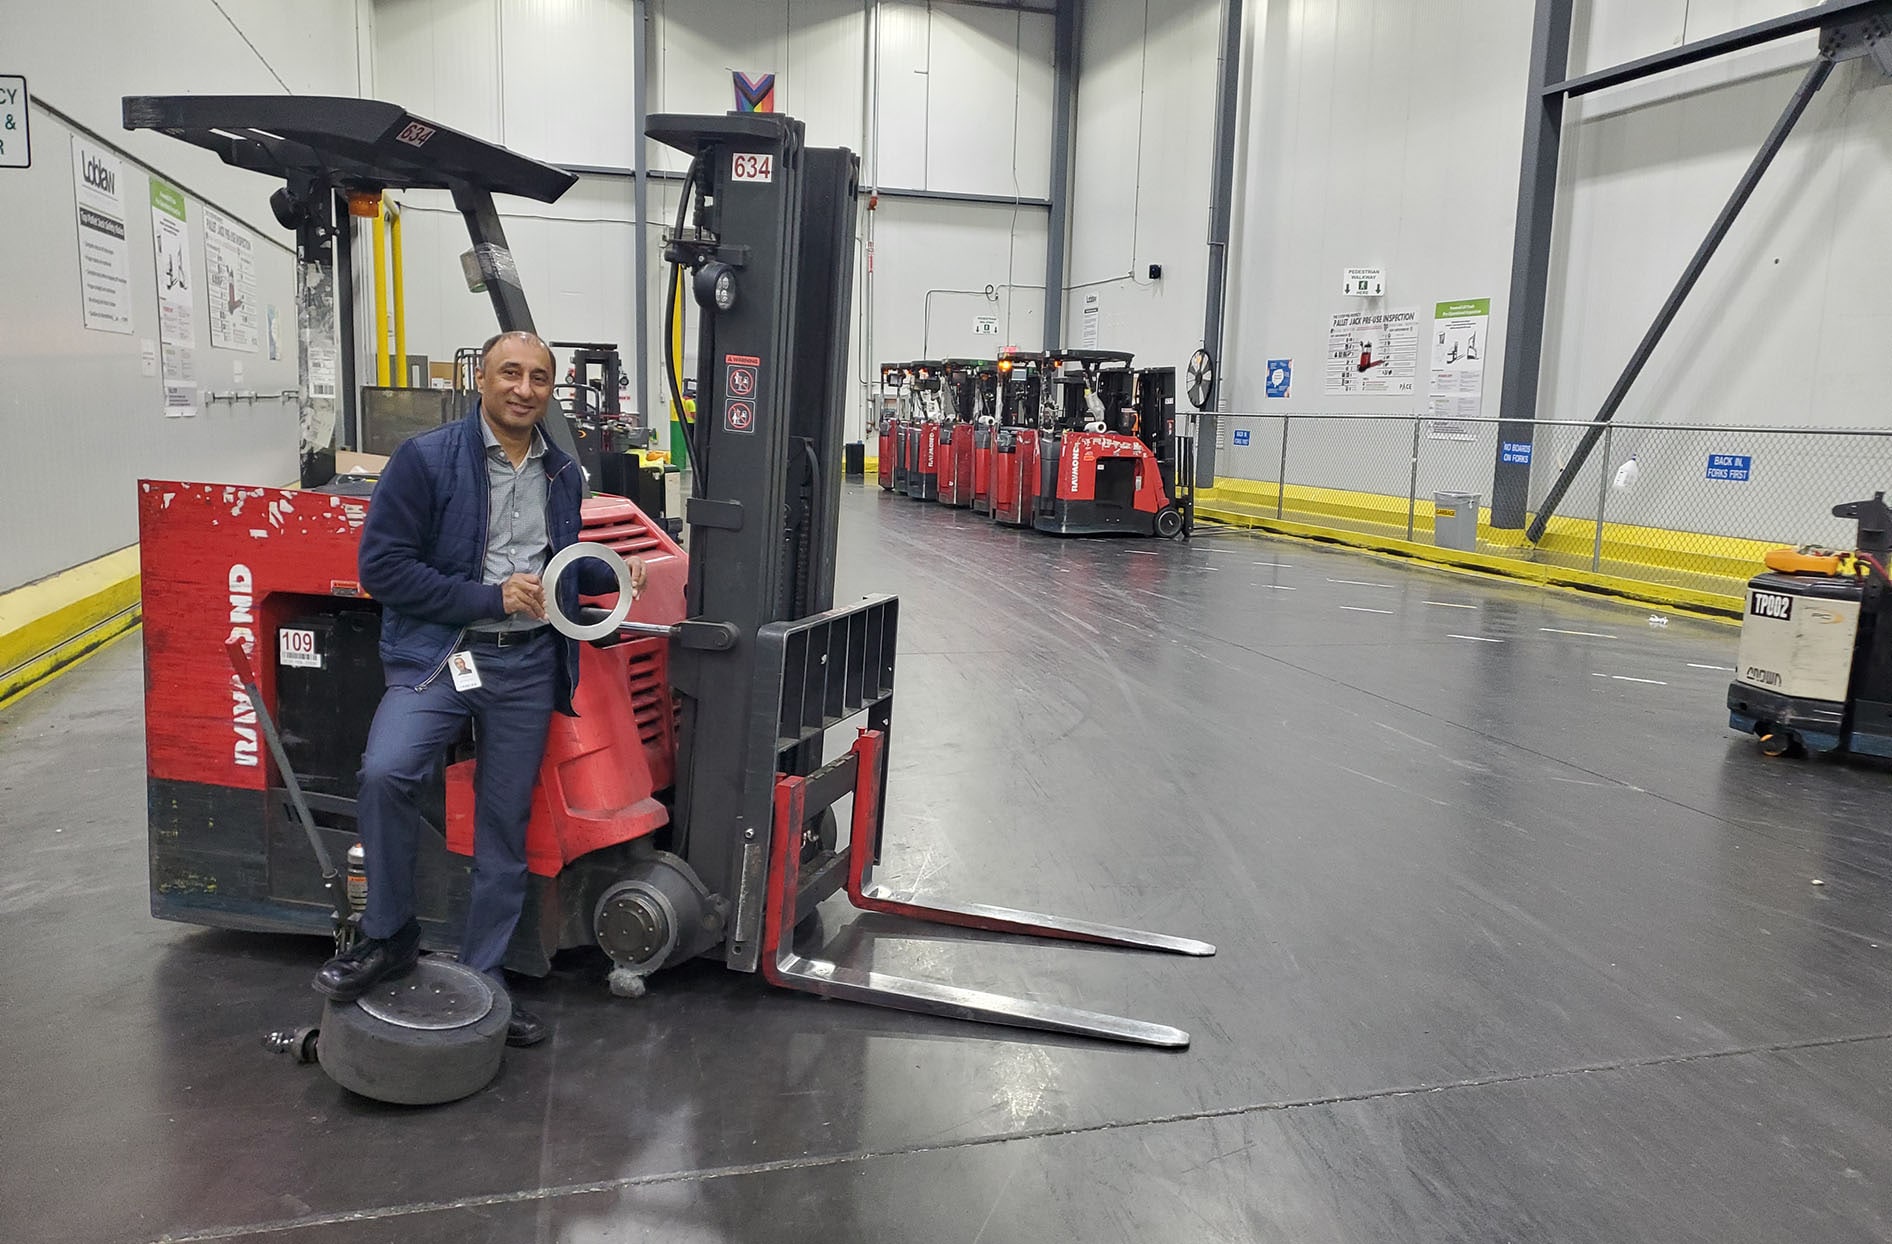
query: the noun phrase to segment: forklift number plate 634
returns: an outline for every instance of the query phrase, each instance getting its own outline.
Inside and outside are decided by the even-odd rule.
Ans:
[[[769,154],[734,153],[732,159],[732,180],[738,182],[773,182],[773,156]]]

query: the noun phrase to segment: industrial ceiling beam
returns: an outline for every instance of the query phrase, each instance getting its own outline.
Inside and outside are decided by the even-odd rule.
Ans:
[[[1574,78],[1548,83],[1539,88],[1545,96],[1573,97],[1616,86],[1785,38],[1881,14],[1892,13],[1892,0],[1829,0],[1823,3],[1727,32]]]

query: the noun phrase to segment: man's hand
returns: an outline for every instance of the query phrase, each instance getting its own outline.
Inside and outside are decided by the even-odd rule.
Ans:
[[[645,589],[647,578],[647,567],[642,559],[628,556],[625,560],[630,572],[633,596],[641,595]]]
[[[546,620],[544,591],[540,576],[531,574],[513,574],[501,584],[503,604],[507,615],[524,614],[536,620]]]

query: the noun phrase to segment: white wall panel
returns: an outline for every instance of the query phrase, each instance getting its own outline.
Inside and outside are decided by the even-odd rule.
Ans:
[[[500,78],[507,145],[551,163],[627,168],[635,161],[634,80],[635,7],[630,0],[500,0],[499,13]]]
[[[867,356],[863,321],[871,311],[867,296],[866,211],[859,217],[854,268],[853,319],[848,370],[850,390],[845,426],[847,439],[860,439],[873,398],[879,362],[934,356],[993,357],[1004,344],[1031,351],[1041,348],[1046,216],[1042,211],[1006,205],[884,198],[875,215],[871,358]],[[650,240],[653,278],[652,339],[648,345],[655,408],[662,423],[669,419],[668,397],[663,385],[662,339],[654,330],[662,321],[663,268],[654,235]],[[675,210],[675,183],[653,185],[652,211],[666,214]],[[976,317],[997,315],[1002,335],[996,338],[972,333]],[[694,368],[694,329],[686,339],[686,368]]]
[[[632,164],[630,47],[635,10],[628,0],[378,0],[375,45],[378,89],[424,113],[551,162],[621,167]],[[1052,82],[1050,17],[914,0],[889,0],[878,7],[880,183],[888,187],[1038,198],[1048,195]],[[869,297],[864,246],[856,264],[856,325],[849,372],[858,390],[848,421],[858,435],[872,361],[918,353],[929,337],[929,308],[939,335],[932,348],[990,354],[994,341],[970,336],[975,313],[996,313],[1019,345],[1039,345],[1046,214],[1042,208],[919,202],[887,196],[878,210],[872,302],[874,360],[863,360]],[[723,114],[733,106],[732,71],[776,74],[776,109],[803,120],[810,142],[869,154],[871,125],[864,115],[874,61],[864,0],[650,0],[649,111]],[[534,313],[546,335],[617,340],[631,352],[635,247],[628,180],[587,178],[557,206],[499,203]],[[440,196],[409,196],[409,348],[440,357],[491,332],[486,300],[465,294],[456,259],[467,243],[457,218],[438,210]],[[675,183],[653,179],[650,189],[651,326],[661,324],[661,265],[656,235],[674,210]],[[654,425],[668,423],[659,336],[648,342]],[[681,172],[681,154],[648,144],[653,169]]]
[[[1778,158],[1648,365],[1620,415],[1626,420],[1849,425],[1884,423],[1881,373],[1870,341],[1884,339],[1891,310],[1884,293],[1888,267],[1870,205],[1892,179],[1882,138],[1892,120],[1892,94],[1876,71],[1856,62],[1841,66]],[[1598,405],[1800,76],[1791,70],[1736,82],[1637,110],[1581,120],[1566,135],[1567,170],[1541,404],[1563,417],[1588,418]]]
[[[552,206],[502,197],[497,203],[539,333],[548,339],[617,342],[628,356],[633,353],[635,232],[630,180],[587,176]],[[436,360],[449,361],[457,348],[476,346],[497,329],[488,295],[467,290],[458,257],[469,245],[464,223],[444,193],[409,193],[401,197],[408,210],[404,223],[408,349]]]
[[[126,4],[118,0],[62,0],[58,3],[20,3],[4,5],[4,53],[11,72],[24,73],[33,95],[194,191],[218,202],[256,228],[278,232],[266,205],[269,189],[256,175],[225,167],[215,156],[150,131],[126,132],[122,127],[122,96],[134,94],[232,93],[277,95],[288,89],[298,93],[357,95],[357,14],[355,0],[317,0],[289,7],[260,0],[226,0],[222,12],[208,0],[180,0],[165,4]]]
[[[940,5],[930,9],[925,140],[925,188],[1018,197],[1047,197],[1049,182],[1049,120],[1052,88],[1050,19],[1017,11],[968,6]]]
[[[737,0],[652,0],[653,50],[649,96],[651,111],[722,114],[734,108],[732,72],[776,74],[776,110],[802,119],[811,143],[862,150],[861,104],[866,58],[863,5],[856,0],[798,0],[793,4],[755,4]],[[667,148],[652,145],[652,166],[681,170],[685,159]]]
[[[1146,365],[1181,366],[1200,343],[1207,267],[1207,218],[1212,171],[1216,52],[1220,5],[1214,0],[1150,0],[1146,3],[1095,6],[1085,12],[1079,50],[1079,101],[1074,137],[1075,164],[1071,203],[1070,295],[1065,312],[1065,345],[1078,344],[1086,307],[1097,307],[1100,347],[1133,350]],[[1149,264],[1161,264],[1164,276],[1152,282],[1146,275]]]
[[[777,81],[777,109],[803,121],[810,143],[822,146],[841,146],[864,155],[862,112],[866,78],[865,13],[861,0],[797,0],[788,10],[790,18],[785,54]]]
[[[375,95],[486,141],[505,143],[500,87],[499,30],[500,12],[498,0],[377,0],[375,18]]]
[[[1223,367],[1224,393],[1235,410],[1341,410],[1364,413],[1414,410],[1425,398],[1324,398],[1321,367],[1330,315],[1345,310],[1418,307],[1425,322],[1437,301],[1489,296],[1495,299],[1490,359],[1499,358],[1508,279],[1532,13],[1527,5],[1457,4],[1425,9],[1397,0],[1274,0],[1256,15],[1250,43],[1260,51],[1243,134]],[[1339,293],[1343,269],[1356,264],[1386,267],[1389,294],[1382,300],[1348,299]],[[1265,361],[1288,357],[1296,363],[1292,400],[1269,402],[1263,395]],[[1495,360],[1485,375],[1486,404],[1493,409],[1501,378]]]
[[[1041,346],[1045,228],[1044,212],[1001,205],[952,203],[920,200],[883,200],[877,215],[874,350],[885,360],[925,357],[992,357],[1003,344],[1031,350]],[[974,320],[981,315],[1000,318],[1000,338],[973,335]]]
[[[870,171],[880,185],[927,189],[927,151],[931,87],[929,70],[931,25],[929,9],[924,3],[886,2],[878,5],[877,163]]]

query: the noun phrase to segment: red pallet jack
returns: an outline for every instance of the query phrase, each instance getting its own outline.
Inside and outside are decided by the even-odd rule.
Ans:
[[[883,363],[880,367],[880,381],[883,394],[891,392],[895,399],[893,411],[883,410],[878,422],[877,473],[879,485],[883,491],[902,491],[904,486],[904,470],[901,460],[903,448],[900,412],[903,408],[907,365],[902,363]]]
[[[975,498],[975,439],[977,429],[992,422],[997,397],[997,370],[993,361],[949,359],[944,380],[945,417],[940,429],[940,502],[954,508],[971,508]]]
[[[1009,349],[996,363],[996,387],[993,417],[976,426],[974,434],[973,476],[974,480],[972,509],[977,513],[991,516],[995,513],[994,493],[998,472],[995,452],[1000,430],[1030,421],[1020,412],[1030,412],[1034,421],[1038,402],[1037,376],[1039,356],[1022,354]]]
[[[628,500],[596,496],[585,502],[583,538],[545,568],[551,582],[577,557],[642,556],[650,569],[646,593],[554,622],[580,643],[579,717],[555,719],[527,833],[528,901],[505,966],[542,975],[560,949],[597,946],[611,959],[613,991],[635,995],[660,970],[707,955],[790,988],[930,1014],[1173,1048],[1189,1040],[1176,1028],[880,973],[869,962],[794,952],[788,935],[834,893],[867,910],[966,927],[1189,955],[1213,954],[1207,942],[892,892],[872,879],[883,845],[899,601],[879,595],[836,609],[833,597],[840,477],[820,464],[839,460],[843,428],[856,177],[850,152],[805,146],[801,123],[781,115],[653,116],[648,135],[691,158],[665,257],[694,277],[669,287],[697,293],[702,410],[748,405],[743,418],[697,419],[689,430],[697,491],[686,508],[691,556]],[[302,489],[141,481],[140,508],[145,601],[150,897],[156,917],[237,929],[347,935],[349,916],[305,842],[310,830],[336,859],[355,842],[355,768],[383,686],[376,648],[381,611],[354,580],[360,530],[374,503],[371,479],[334,478],[333,426],[304,420]],[[576,178],[374,100],[178,95],[127,100],[126,121],[208,148],[234,165],[284,178],[306,287],[326,264],[336,198],[403,188],[447,189],[461,206],[502,330],[531,328],[492,192],[554,201]],[[458,750],[434,792],[442,835],[416,861],[424,946],[451,947],[466,904],[473,756]],[[257,720],[281,722],[285,762],[259,748]],[[256,666],[239,684],[226,649],[235,640]],[[827,763],[823,745],[853,727],[849,748]],[[571,435],[556,408],[543,426],[556,443]],[[741,167],[772,167],[773,181],[734,180]],[[726,373],[746,369],[735,398]]]
[[[912,417],[905,429],[906,495],[915,500],[939,501],[939,433],[943,416],[943,362],[938,360],[917,360],[909,364],[908,390]]]

